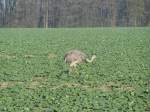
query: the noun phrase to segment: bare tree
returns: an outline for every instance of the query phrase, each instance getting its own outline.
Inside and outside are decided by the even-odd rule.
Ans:
[[[85,27],[106,26],[114,26],[112,27],[119,26],[145,26],[150,25],[150,0],[0,0],[0,27],[46,27],[44,28],[53,27]]]

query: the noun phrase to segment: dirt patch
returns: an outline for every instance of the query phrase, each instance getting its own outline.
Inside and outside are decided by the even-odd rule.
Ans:
[[[91,90],[99,90],[105,92],[109,92],[113,91],[113,85],[108,84],[107,86],[107,84],[101,85],[97,85],[93,87],[88,85],[84,85],[73,83],[66,83],[62,84],[59,84],[61,85],[51,87],[50,89],[55,89],[64,88],[62,87],[67,88],[79,88],[89,90],[93,91]],[[120,86],[122,87],[117,87],[117,90],[128,91],[134,91],[135,90],[134,87],[125,85]]]
[[[29,83],[27,84],[27,88],[31,88],[32,89],[42,85],[42,83],[46,82],[47,81],[47,77],[33,77]],[[7,88],[12,87],[18,84],[23,84],[26,82],[23,82],[19,81],[21,82],[17,81],[9,81],[7,82],[0,82],[0,89],[4,89]]]
[[[113,91],[113,89],[120,91],[133,91],[136,89],[132,86],[127,85],[123,85],[117,86],[112,84],[114,83],[110,83],[99,85],[98,84],[93,86],[89,85],[82,85],[78,83],[65,83],[56,85],[50,87],[50,89],[54,90],[62,88],[78,88],[92,91],[97,90],[105,92],[109,92]],[[30,89],[34,89],[38,87],[42,87],[43,85],[47,83],[48,79],[47,81],[47,77],[33,77],[30,82],[29,81],[26,87],[26,88]],[[9,82],[0,82],[0,89],[4,89],[7,88],[12,87],[18,84],[22,84],[25,82],[11,81]]]
[[[41,84],[39,83],[41,82],[35,81],[33,81],[29,84],[28,84],[27,88],[30,89],[34,89]]]
[[[29,54],[24,55],[25,58],[34,58],[36,56]]]
[[[57,57],[57,55],[53,53],[49,53],[48,55],[48,59],[51,59]]]
[[[2,53],[0,54],[0,58],[13,59],[17,57],[14,55],[13,55],[9,54],[11,55]],[[35,58],[37,56],[35,55],[30,54],[26,54],[22,56],[25,58]],[[49,53],[48,55],[48,59],[51,59],[57,57],[57,55],[52,53]],[[40,56],[45,58],[47,57],[44,56]]]
[[[13,84],[9,82],[1,82],[0,85],[1,90],[2,89],[10,87],[14,85],[15,84]]]
[[[120,90],[127,91],[134,91],[136,89],[134,87],[126,85],[123,85],[120,89],[119,87]]]
[[[30,80],[35,81],[39,81],[40,82],[47,81],[48,78],[46,77],[34,77]]]
[[[17,57],[14,55],[2,54],[0,54],[0,58],[13,59]]]
[[[27,88],[32,89],[36,89],[34,88],[38,87],[42,86],[42,83],[47,82],[47,77],[34,77],[30,80],[32,81],[27,85]]]
[[[24,82],[19,82],[12,81],[8,82],[0,82],[0,89],[4,89],[7,88],[12,87],[18,84],[22,84]]]

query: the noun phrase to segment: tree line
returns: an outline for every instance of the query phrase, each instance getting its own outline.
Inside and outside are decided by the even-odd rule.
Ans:
[[[98,27],[100,26],[105,27],[110,26],[114,27],[119,26],[150,26],[150,0],[0,0],[0,27],[46,27],[44,28],[53,27]]]

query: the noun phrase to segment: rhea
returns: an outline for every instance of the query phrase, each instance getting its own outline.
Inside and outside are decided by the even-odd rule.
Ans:
[[[76,67],[77,65],[78,64],[86,62],[90,62],[89,63],[93,62],[93,61],[96,57],[96,55],[94,55],[90,58],[92,59],[88,59],[86,54],[83,52],[79,50],[72,50],[68,52],[65,54],[65,55],[64,59],[66,63],[69,63],[70,67]]]

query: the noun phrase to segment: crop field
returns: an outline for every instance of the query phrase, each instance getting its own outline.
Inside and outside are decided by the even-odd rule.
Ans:
[[[25,28],[23,29],[15,29],[7,28],[0,29],[0,112],[150,112],[150,28],[141,28],[80,28],[36,29]],[[78,49],[84,52],[90,57],[94,54],[98,57],[91,63],[85,63],[78,65],[75,70],[69,73],[69,65],[64,62],[64,54],[72,49]]]

